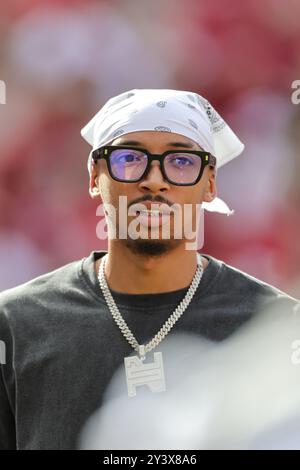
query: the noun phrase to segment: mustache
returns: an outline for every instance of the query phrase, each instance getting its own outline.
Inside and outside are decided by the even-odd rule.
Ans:
[[[149,201],[153,203],[157,202],[158,203],[163,203],[169,205],[167,206],[172,206],[172,202],[167,199],[159,195],[152,197],[148,195],[145,195],[132,201],[128,204],[128,208],[134,204],[140,203],[144,202]]]

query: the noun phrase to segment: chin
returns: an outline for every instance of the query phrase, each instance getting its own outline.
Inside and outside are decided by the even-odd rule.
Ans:
[[[138,239],[136,240],[128,239],[124,240],[126,245],[133,253],[138,254],[145,256],[160,256],[176,248],[180,242],[180,240],[168,240]]]

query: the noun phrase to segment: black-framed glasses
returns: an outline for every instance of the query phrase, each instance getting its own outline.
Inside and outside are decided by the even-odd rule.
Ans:
[[[114,180],[128,183],[141,181],[147,173],[153,160],[159,160],[162,173],[165,180],[172,184],[182,186],[195,185],[200,179],[206,165],[216,166],[216,158],[208,152],[192,150],[179,150],[181,151],[168,150],[161,154],[152,154],[145,149],[123,146],[104,146],[97,149],[92,152],[92,157],[95,162],[102,158],[106,159],[109,173]]]

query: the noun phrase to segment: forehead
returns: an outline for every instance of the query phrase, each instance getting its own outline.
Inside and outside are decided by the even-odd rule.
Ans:
[[[119,145],[129,143],[132,145],[144,145],[144,146],[157,144],[158,145],[170,147],[181,147],[195,149],[201,149],[201,147],[193,140],[183,135],[171,132],[159,131],[137,131],[135,132],[127,133],[115,139],[111,142],[111,145]]]

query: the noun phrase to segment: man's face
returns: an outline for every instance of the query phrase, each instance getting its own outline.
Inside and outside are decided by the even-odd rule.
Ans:
[[[196,205],[204,202],[211,202],[216,195],[216,169],[206,166],[199,182],[190,186],[180,186],[174,185],[165,180],[161,172],[159,160],[152,161],[150,169],[141,181],[131,183],[114,181],[109,174],[106,161],[102,158],[95,164],[94,162],[90,180],[90,186],[89,191],[92,198],[101,198],[102,202],[113,206],[116,211],[116,226],[118,234],[119,206],[119,196],[127,196],[127,209],[137,203],[147,204],[151,201],[155,208],[163,203],[169,206],[176,205],[181,208],[181,214],[184,214],[185,205],[192,205],[193,220],[195,221]],[[191,150],[202,150],[198,144],[189,138],[175,133],[151,131],[140,131],[120,136],[112,141],[109,145],[119,145],[137,148],[143,148],[154,154],[160,154],[168,150],[180,151]],[[155,254],[160,254],[177,246],[184,241],[184,237],[180,240],[174,238],[174,217],[171,213],[170,234],[169,239],[162,239],[162,225],[158,224],[152,233],[156,232],[155,239],[151,238],[149,227],[147,240],[142,236],[137,240],[130,240],[130,237],[121,241],[134,251]],[[126,215],[129,225],[136,216],[130,216]]]

